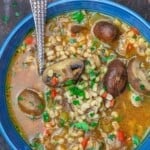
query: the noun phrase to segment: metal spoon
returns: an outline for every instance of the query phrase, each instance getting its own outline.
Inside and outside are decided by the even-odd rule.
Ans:
[[[47,0],[30,0],[30,3],[33,15],[35,25],[36,33],[37,49],[37,54],[38,64],[39,74],[42,74],[44,67],[44,30],[45,22],[46,14],[47,4]]]

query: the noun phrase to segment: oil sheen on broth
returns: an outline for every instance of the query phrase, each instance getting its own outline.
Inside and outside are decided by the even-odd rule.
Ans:
[[[45,34],[45,57],[46,61],[45,68],[41,77],[38,73],[36,58],[36,43],[34,31],[28,34],[18,48],[11,62],[8,72],[6,87],[7,100],[10,115],[18,131],[26,141],[30,144],[31,148],[37,150],[41,149],[50,150],[58,149],[65,150],[117,150],[134,149],[141,143],[143,137],[149,129],[150,121],[150,44],[144,39],[136,28],[128,25],[116,18],[112,18],[95,12],[88,12],[83,10],[69,13],[55,17],[47,22]]]

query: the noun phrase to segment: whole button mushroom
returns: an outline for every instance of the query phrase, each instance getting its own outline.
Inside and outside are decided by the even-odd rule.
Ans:
[[[64,85],[65,82],[69,80],[77,81],[81,74],[84,68],[84,64],[83,60],[76,58],[68,58],[70,59],[66,59],[52,65],[45,69],[43,73],[42,78],[44,83],[51,87],[60,87],[58,86]]]
[[[18,105],[22,112],[27,113],[25,114],[33,116],[37,117],[35,116],[40,116],[43,112],[45,108],[45,104],[44,100],[39,94],[36,90],[32,89],[25,89],[19,94],[18,99]]]
[[[119,30],[117,26],[112,23],[111,23],[107,21],[100,21],[96,23],[93,28],[93,32],[96,37],[101,40],[105,42],[112,42],[116,39],[117,39],[119,34]]]
[[[127,82],[127,72],[126,67],[123,62],[118,59],[117,59],[113,60],[113,61],[109,63],[107,72],[106,73],[103,80],[103,84],[106,88],[108,93],[112,94],[114,98],[120,95],[124,90],[126,86]]]
[[[150,71],[150,67],[148,68],[141,67],[142,61],[141,62],[138,58],[135,58],[131,59],[128,65],[127,71],[128,73],[128,79],[131,86],[134,90],[140,94],[141,94],[145,95],[150,96],[150,78],[148,76],[148,71]]]

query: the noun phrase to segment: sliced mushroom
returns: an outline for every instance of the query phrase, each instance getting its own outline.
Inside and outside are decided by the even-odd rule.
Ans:
[[[40,116],[44,110],[45,108],[45,103],[43,98],[42,100],[42,98],[36,90],[32,89],[25,89],[19,94],[18,99],[18,105],[22,112],[26,113],[28,115],[36,116]]]
[[[96,37],[101,40],[105,42],[111,42],[117,39],[119,34],[119,30],[117,26],[110,22],[106,21],[99,21],[98,23],[97,21],[93,28],[93,32]]]
[[[127,72],[126,67],[123,62],[118,59],[114,59],[116,60],[111,61],[108,66],[108,69],[105,75],[103,80],[103,84],[107,89],[108,92],[114,96],[112,97],[116,97],[120,95],[119,94],[123,92],[126,86],[127,82]]]
[[[73,25],[72,25],[70,30],[72,34],[73,33],[74,34],[82,32],[86,30],[87,28],[83,26],[79,25],[75,25],[77,24]]]
[[[132,59],[131,59],[128,65],[127,71],[128,73],[128,78],[129,82],[134,90],[141,94],[147,95],[150,96],[150,80],[148,79],[147,72],[148,74],[147,70],[149,70],[141,66],[141,62],[142,63],[138,58],[134,58]]]
[[[77,81],[81,74],[84,68],[84,63],[81,59],[75,58],[69,58],[54,64],[45,69],[45,71],[43,73],[43,77],[42,77],[45,84],[49,85],[47,86],[55,87],[63,85],[67,80],[70,80]],[[53,83],[53,79],[56,78],[57,78],[57,83]]]

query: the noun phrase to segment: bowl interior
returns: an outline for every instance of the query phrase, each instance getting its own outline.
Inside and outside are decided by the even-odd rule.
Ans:
[[[5,83],[6,79],[7,71],[9,67],[10,61],[14,54],[16,49],[21,42],[25,36],[30,30],[34,28],[34,24],[33,20],[32,15],[29,15],[16,26],[16,27],[10,34],[2,46],[0,52],[0,101],[1,99],[0,108],[0,128],[2,133],[5,137],[12,149],[17,150],[21,149],[26,150],[30,149],[26,142],[25,142],[17,132],[14,126],[13,125],[8,113],[6,101],[5,88]],[[100,0],[102,1],[96,0],[61,0],[49,4],[47,12],[47,19],[49,19],[60,14],[71,11],[82,9],[99,12],[108,15],[115,17],[116,17],[129,24],[138,28],[144,37],[149,41],[150,41],[150,27],[146,21],[145,21],[135,13],[126,8],[112,2],[105,0]]]

